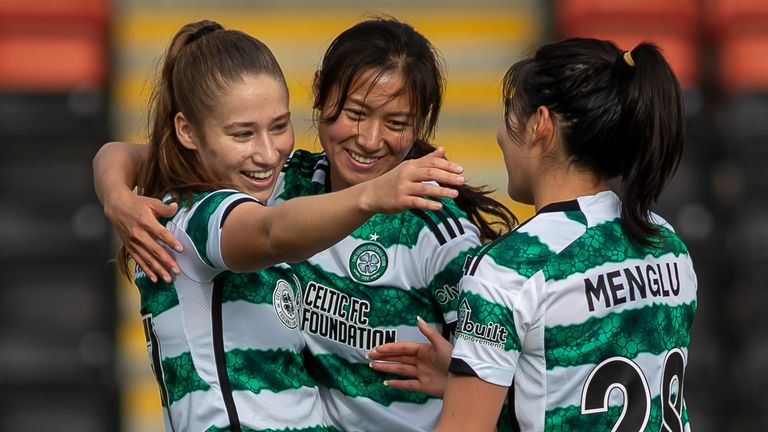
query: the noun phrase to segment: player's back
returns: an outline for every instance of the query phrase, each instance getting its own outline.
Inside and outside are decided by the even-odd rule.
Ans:
[[[696,306],[696,278],[685,246],[667,224],[659,219],[663,238],[656,246],[644,247],[630,240],[621,228],[618,197],[610,191],[543,208],[536,216],[509,235],[483,249],[464,278],[459,312],[458,339],[452,370],[460,363],[482,379],[502,385],[511,385],[515,416],[507,421],[517,422],[522,430],[592,431],[597,430],[659,430],[663,421],[673,430],[687,430],[688,421],[682,396],[684,371],[687,362],[690,330]]]

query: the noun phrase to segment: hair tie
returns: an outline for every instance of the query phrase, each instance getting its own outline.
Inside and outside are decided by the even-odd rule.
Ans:
[[[623,55],[623,59],[626,64],[631,68],[635,68],[636,64],[634,60],[631,55],[631,51],[625,51]]]
[[[187,41],[187,45],[188,45],[210,33],[223,28],[217,24],[207,24],[195,31]]]

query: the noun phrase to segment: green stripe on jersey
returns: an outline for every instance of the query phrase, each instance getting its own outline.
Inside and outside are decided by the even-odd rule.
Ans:
[[[594,317],[581,324],[546,328],[544,339],[547,369],[598,363],[604,359],[616,356],[620,356],[632,359],[643,353],[659,354],[675,347],[688,347],[690,342],[690,328],[696,309],[696,301],[691,303],[677,306],[657,304],[610,314],[599,318]]]
[[[569,211],[564,211],[563,213],[567,218],[571,220],[579,223],[585,226],[589,225],[588,224],[585,214],[581,211],[577,211],[571,210]]]
[[[207,254],[207,241],[209,237],[209,222],[212,215],[218,208],[221,202],[237,192],[230,191],[224,192],[215,192],[204,200],[195,210],[188,222],[186,231],[193,243],[200,256],[207,265],[213,266]]]
[[[464,272],[464,266],[468,256],[473,256],[479,248],[479,246],[465,250],[446,264],[444,268],[433,277],[433,279],[429,282],[430,286],[434,292],[434,297],[441,306],[444,312],[455,311],[458,309],[458,296],[453,293],[458,293],[458,285]],[[456,291],[451,291],[454,287]]]
[[[425,287],[406,289],[394,287],[378,286],[373,287],[362,284],[351,279],[323,271],[322,267],[305,262],[291,266],[293,270],[305,284],[304,289],[305,296],[309,293],[306,283],[310,281],[323,285],[341,293],[367,301],[373,306],[367,313],[368,322],[365,327],[393,327],[401,325],[415,326],[417,314],[423,313],[422,318],[428,322],[443,322],[443,315],[433,300],[432,293]],[[344,310],[349,313],[349,303]],[[305,308],[310,307],[305,300]]]
[[[168,393],[171,404],[181,399],[186,395],[195,391],[204,391],[210,389],[210,386],[202,380],[195,369],[190,352],[186,352],[176,357],[163,358],[162,364],[164,380]]]
[[[325,192],[325,185],[312,182],[316,165],[323,157],[323,153],[311,153],[305,150],[297,150],[287,162],[283,168],[284,182],[284,189],[277,199],[286,200],[301,196],[317,195]]]
[[[167,283],[160,279],[155,284],[145,276],[136,279],[135,283],[139,290],[140,294],[140,309],[142,316],[149,314],[155,317],[164,312],[178,305],[179,301],[175,287],[173,283]]]
[[[587,229],[585,233],[560,253],[556,254],[536,236],[517,231],[511,233],[498,242],[493,242],[487,253],[499,265],[512,269],[523,277],[529,278],[542,269],[547,279],[552,281],[565,279],[573,274],[581,273],[607,263],[617,263],[632,259],[642,259],[648,256],[659,257],[670,253],[676,256],[687,254],[687,249],[678,236],[668,229],[660,227],[664,237],[659,248],[644,248],[633,242],[624,235],[619,220],[615,220]]]
[[[366,363],[353,363],[332,354],[307,355],[307,369],[317,381],[329,388],[340,390],[344,395],[351,397],[364,397],[384,406],[388,406],[396,402],[403,402],[417,404],[424,404],[430,399],[437,399],[422,393],[396,389],[382,384],[386,380],[403,378],[397,375],[378,372],[374,370]]]
[[[480,295],[467,291],[463,291],[460,298],[458,311],[457,336],[461,335],[476,341],[480,340],[490,343],[495,344],[507,351],[513,350],[520,351],[521,343],[516,332],[513,316],[506,307],[487,300]]]
[[[591,269],[607,263],[618,263],[633,259],[644,259],[649,256],[658,258],[664,255],[671,254],[678,256],[688,253],[687,249],[678,236],[673,232],[663,227],[659,227],[663,235],[662,243],[656,248],[643,247],[632,241],[624,233],[619,220],[617,219],[587,229],[585,233],[549,262],[544,270],[548,280],[562,280],[576,273],[583,273]]]
[[[353,232],[350,237],[358,239],[369,240],[374,233],[377,237],[376,242],[385,248],[398,245],[413,249],[417,244],[420,231],[426,228],[421,220],[408,211],[394,215],[384,214],[376,214],[364,224]]]
[[[226,362],[232,390],[246,390],[257,394],[266,389],[275,393],[286,390],[304,387],[315,387],[315,382],[307,375],[303,359],[301,354],[290,350],[245,350],[235,349],[226,353]]]
[[[244,301],[256,304],[273,304],[273,299],[274,289],[277,283],[281,279],[289,283],[294,290],[296,289],[294,280],[290,269],[279,269],[274,267],[270,267],[257,272],[249,273],[238,273],[226,272],[218,277],[223,281],[222,303],[238,301]]]
[[[515,231],[510,233],[500,241],[492,243],[494,246],[489,248],[487,254],[499,265],[512,269],[522,276],[529,278],[542,268],[556,254],[547,245],[541,242],[537,236],[532,236],[526,232]]]
[[[623,405],[609,407],[606,413],[581,414],[581,407],[577,406],[571,406],[554,409],[546,412],[545,419],[545,431],[571,432],[596,431],[608,431],[612,429],[621,415],[623,410]],[[658,396],[651,399],[651,410],[647,425],[644,430],[648,432],[660,430],[662,418],[661,408],[661,400]],[[683,407],[682,422],[683,426],[689,422],[688,417],[687,410]]]

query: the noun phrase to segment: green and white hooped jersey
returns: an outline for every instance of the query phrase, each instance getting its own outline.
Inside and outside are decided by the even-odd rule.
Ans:
[[[660,217],[653,216],[665,235],[659,248],[644,248],[629,240],[619,224],[620,200],[613,192],[601,193],[547,206],[515,231],[486,246],[477,254],[462,281],[456,340],[451,367],[453,373],[474,375],[492,384],[511,387],[509,399],[516,415],[506,420],[523,431],[660,431],[690,430],[683,394],[691,327],[696,309],[696,277],[685,244]]]
[[[346,431],[417,431],[433,429],[442,406],[442,399],[387,387],[382,382],[394,376],[374,371],[365,356],[374,346],[393,341],[426,341],[416,327],[417,315],[439,330],[456,320],[457,289],[468,254],[475,252],[479,246],[479,233],[452,201],[443,201],[444,209],[438,212],[409,211],[394,215],[377,215],[339,243],[304,262],[290,265],[301,281],[304,301],[300,321],[310,353],[307,361],[310,373],[319,383],[329,424]],[[277,201],[325,192],[328,163],[323,155],[298,151],[292,156],[281,176],[276,191]]]
[[[167,431],[267,430],[314,431],[325,430],[318,388],[306,372],[302,352],[305,346],[299,327],[300,293],[298,284],[289,267],[283,264],[254,273],[232,273],[223,261],[220,245],[221,228],[227,215],[238,204],[255,201],[251,196],[229,190],[195,195],[192,207],[183,207],[172,219],[161,221],[184,246],[184,253],[175,255],[182,272],[170,285],[163,282],[153,284],[137,267],[136,284],[140,291],[142,313],[149,357],[160,388]]]

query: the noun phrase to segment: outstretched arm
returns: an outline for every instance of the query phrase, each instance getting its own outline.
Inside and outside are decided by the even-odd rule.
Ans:
[[[382,372],[395,374],[415,379],[391,380],[384,382],[388,386],[403,389],[423,392],[435,396],[443,396],[447,384],[449,363],[453,345],[445,339],[435,328],[431,327],[418,316],[417,325],[422,334],[428,339],[429,343],[407,342],[398,342],[385,344],[377,347],[368,354],[373,369]]]
[[[234,208],[226,220],[222,229],[222,251],[224,259],[230,269],[237,271],[254,271],[276,263],[301,261],[331,246],[345,237],[376,213],[398,213],[410,208],[437,210],[443,207],[441,203],[424,197],[456,197],[457,190],[423,182],[429,180],[449,185],[462,185],[465,179],[460,174],[463,170],[460,166],[441,158],[445,150],[439,149],[431,154],[420,159],[407,161],[381,176],[334,193],[294,199],[272,207],[264,207],[256,203],[244,203]]]
[[[101,147],[93,159],[94,183],[96,193],[104,208],[105,214],[115,228],[129,253],[151,280],[156,281],[158,276],[170,282],[170,271],[179,272],[174,259],[159,245],[158,240],[181,252],[181,244],[157,221],[157,217],[170,217],[177,211],[177,204],[167,205],[156,199],[136,195],[133,191],[137,178],[138,168],[146,157],[147,149],[146,145],[117,142],[110,142]]]

